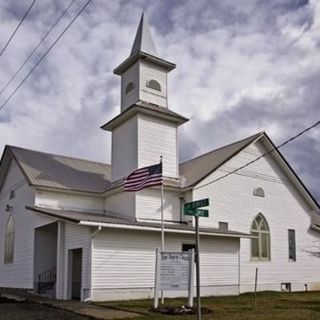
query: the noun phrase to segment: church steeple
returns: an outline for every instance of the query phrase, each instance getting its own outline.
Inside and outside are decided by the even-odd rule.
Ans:
[[[159,57],[156,47],[153,40],[149,26],[144,14],[142,14],[130,55],[127,59],[116,68],[114,69],[114,73],[121,76],[121,110],[122,112],[134,104],[140,102],[144,102],[163,107],[168,107],[167,86],[167,75],[171,70],[175,68],[175,64],[167,61]]]
[[[142,15],[130,55],[126,60],[115,69],[114,73],[121,76],[121,113],[102,126],[102,129],[112,132],[112,180],[116,181],[127,175],[135,169],[158,163],[161,155],[163,158],[163,175],[170,178],[179,179],[177,128],[188,120],[184,117],[168,109],[167,102],[167,73],[175,68],[175,64],[159,58],[145,15]]]
[[[135,54],[137,52],[143,52],[154,56],[158,56],[158,54],[152,36],[147,19],[145,17],[143,12],[142,14],[137,32],[135,38],[132,49],[130,55],[131,56]]]

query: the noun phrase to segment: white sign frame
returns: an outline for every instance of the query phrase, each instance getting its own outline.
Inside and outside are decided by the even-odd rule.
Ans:
[[[179,290],[188,291],[188,303],[189,307],[193,307],[193,289],[194,267],[194,255],[195,257],[194,249],[192,249],[187,252],[178,252],[160,251],[158,248],[156,251],[156,259],[154,303],[154,309],[158,308],[159,291],[168,290],[173,290],[177,291]]]

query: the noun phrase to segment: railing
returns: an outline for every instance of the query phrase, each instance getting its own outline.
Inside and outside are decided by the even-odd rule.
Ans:
[[[49,290],[53,289],[56,281],[56,267],[52,267],[52,268],[43,272],[38,275],[38,293],[42,293],[48,290]]]

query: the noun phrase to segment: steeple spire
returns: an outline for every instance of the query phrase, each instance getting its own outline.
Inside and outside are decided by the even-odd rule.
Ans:
[[[143,52],[151,55],[156,56],[158,55],[153,39],[151,33],[147,19],[146,20],[145,16],[143,12],[142,14],[137,32],[135,38],[132,49],[130,55],[131,56],[135,54],[137,52]]]
[[[123,112],[128,108],[137,103],[143,101],[143,102],[166,108],[168,107],[167,98],[167,74],[175,68],[175,64],[165,60],[159,57],[151,34],[149,26],[144,14],[142,14],[131,52],[129,57],[117,67],[114,69],[114,73],[121,76],[121,111]]]

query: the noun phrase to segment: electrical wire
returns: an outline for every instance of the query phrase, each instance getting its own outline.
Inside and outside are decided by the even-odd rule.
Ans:
[[[4,108],[5,106],[9,101],[15,94],[34,71],[37,67],[52,49],[55,45],[69,28],[80,15],[82,13],[92,0],[88,0],[85,4],[80,10],[77,14],[70,22],[62,32],[45,52],[30,71],[29,72],[23,79],[19,84],[8,97],[0,106],[0,110]]]
[[[64,16],[76,0],[72,0],[68,6],[65,9],[54,23],[44,35],[38,43],[25,60],[22,64],[11,77],[0,91],[0,95],[4,92],[9,85],[15,78],[17,75],[30,59],[43,42],[51,32]]]
[[[33,1],[22,18],[21,19],[14,31],[10,37],[7,42],[4,46],[0,53],[0,57],[2,55],[8,46],[11,41],[18,30],[29,13],[36,1],[37,0],[33,0]]]
[[[10,194],[11,191],[15,191],[27,184],[29,183],[27,181],[24,177],[21,181],[20,179],[19,181],[8,188],[4,190],[0,191],[1,192],[0,196],[0,200],[5,198],[6,196]]]
[[[320,120],[318,120],[318,121],[301,131],[299,133],[288,139],[279,145],[273,148],[269,151],[265,153],[264,153],[251,161],[233,170],[222,176],[207,183],[194,188],[194,190],[196,190],[217,182],[231,175],[236,173],[242,169],[247,167],[252,164],[256,162],[262,158],[281,148],[287,144],[291,142],[320,124]]]

